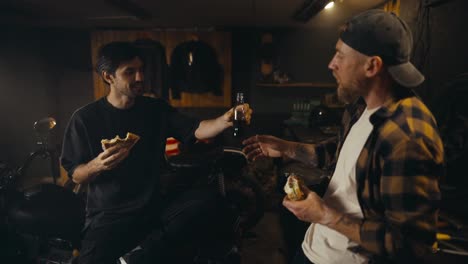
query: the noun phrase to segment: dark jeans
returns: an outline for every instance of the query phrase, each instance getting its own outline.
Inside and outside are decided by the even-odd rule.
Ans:
[[[299,248],[296,252],[296,254],[294,258],[292,263],[290,264],[313,264],[305,255],[301,247],[299,247]]]
[[[80,252],[79,263],[105,264],[110,263],[115,264],[117,259],[140,244],[143,249],[142,263],[183,263],[174,261],[184,254],[183,250],[186,245],[192,245],[207,231],[214,219],[213,214],[215,210],[215,200],[216,196],[212,193],[202,190],[190,190],[171,200],[169,204],[160,211],[156,209],[138,213],[122,215],[106,215],[100,216],[99,224],[93,224],[85,231]]]

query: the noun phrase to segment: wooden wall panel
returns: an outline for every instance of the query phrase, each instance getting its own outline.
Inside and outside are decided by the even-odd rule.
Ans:
[[[217,96],[210,93],[205,93],[199,94],[182,92],[179,100],[170,100],[171,105],[178,107],[231,107],[231,101],[231,35],[227,32],[201,32],[179,31],[148,31],[107,30],[103,31],[95,31],[91,33],[91,48],[93,65],[95,64],[95,60],[99,47],[107,43],[114,41],[132,41],[142,38],[149,38],[158,41],[165,46],[166,50],[167,62],[169,63],[172,52],[177,45],[186,41],[197,39],[205,42],[214,48],[218,57],[218,61],[222,66],[224,73],[223,88],[223,95]],[[93,77],[94,83],[94,95],[96,99],[106,95],[108,92],[108,86],[103,82],[98,74],[95,72]]]

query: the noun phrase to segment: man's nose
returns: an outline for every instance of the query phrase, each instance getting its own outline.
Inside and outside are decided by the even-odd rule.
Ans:
[[[142,71],[139,71],[137,72],[135,77],[136,81],[143,81],[144,79],[144,75]]]
[[[337,70],[338,68],[337,59],[337,55],[339,54],[335,53],[332,58],[328,65],[328,68],[331,70]]]
[[[330,70],[335,70],[336,69],[336,65],[334,61],[334,58],[331,58],[333,59],[329,62],[328,67]]]

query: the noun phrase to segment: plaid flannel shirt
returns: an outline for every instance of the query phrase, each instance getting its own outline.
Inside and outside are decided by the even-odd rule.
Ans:
[[[440,198],[438,179],[444,174],[444,159],[443,144],[439,135],[436,122],[433,116],[426,106],[417,98],[411,90],[406,90],[405,94],[391,98],[377,111],[371,116],[370,120],[374,127],[357,160],[356,169],[357,197],[364,216],[360,228],[361,245],[376,259],[404,259],[425,254],[435,240],[438,205]],[[316,150],[319,160],[319,165],[325,167],[336,162],[340,149],[351,127],[359,118],[365,108],[365,102],[361,97],[353,104],[349,105],[345,112],[342,120],[343,128],[338,138],[338,142],[332,140],[317,145]]]

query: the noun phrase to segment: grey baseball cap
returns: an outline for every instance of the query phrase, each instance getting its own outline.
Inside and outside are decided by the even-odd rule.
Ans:
[[[384,63],[388,67],[388,71],[395,81],[401,85],[407,87],[414,87],[419,85],[424,81],[424,77],[409,60],[411,54],[413,43],[412,33],[408,25],[401,19],[393,13],[389,13],[379,9],[373,9],[359,14],[348,20],[343,31],[340,33],[340,39],[349,46],[358,51],[368,56],[377,56],[381,57]]]

